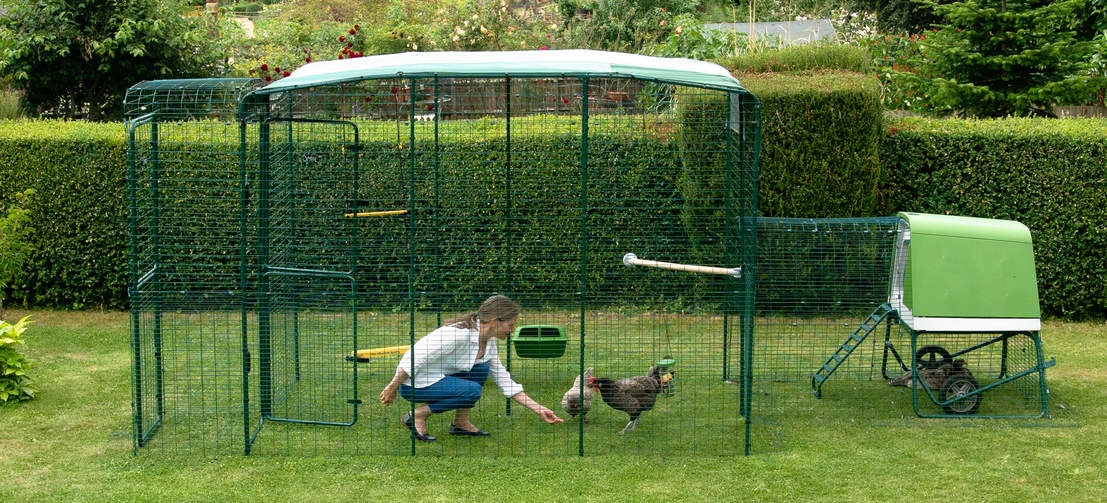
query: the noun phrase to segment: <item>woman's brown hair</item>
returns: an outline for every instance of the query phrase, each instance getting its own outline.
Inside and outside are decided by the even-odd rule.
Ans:
[[[516,302],[504,295],[493,295],[484,301],[478,310],[463,316],[446,320],[445,326],[453,326],[458,328],[475,329],[477,325],[476,320],[487,322],[497,319],[506,321],[516,317],[521,313],[521,308]]]

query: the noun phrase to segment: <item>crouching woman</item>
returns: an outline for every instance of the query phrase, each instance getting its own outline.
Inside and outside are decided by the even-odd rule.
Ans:
[[[493,338],[504,340],[513,331],[521,310],[517,303],[504,295],[494,295],[486,300],[476,312],[446,321],[444,325],[419,340],[401,359],[393,379],[380,393],[380,401],[387,406],[393,402],[397,393],[405,399],[416,404],[423,404],[401,417],[402,424],[413,432],[415,438],[422,441],[432,441],[436,438],[428,434],[427,418],[433,414],[454,410],[454,417],[449,431],[451,435],[486,436],[491,434],[474,426],[469,419],[469,411],[480,398],[484,381],[490,376],[504,394],[537,414],[547,423],[564,422],[549,409],[527,396],[522,386],[514,381],[499,359],[497,346]]]

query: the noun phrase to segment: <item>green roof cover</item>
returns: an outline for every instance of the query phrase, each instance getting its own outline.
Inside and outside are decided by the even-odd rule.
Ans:
[[[428,52],[381,55],[310,63],[299,68],[286,77],[260,89],[258,93],[273,93],[293,89],[372,79],[390,78],[445,77],[585,77],[628,77],[735,91],[745,90],[725,68],[713,63],[683,58],[664,58],[622,53],[588,50],[539,50],[535,51],[470,52]]]
[[[945,215],[926,214],[907,212],[900,212],[899,216],[909,223],[912,235],[920,234],[1014,242],[1019,243],[1032,243],[1029,229],[1024,225],[1016,221]]]

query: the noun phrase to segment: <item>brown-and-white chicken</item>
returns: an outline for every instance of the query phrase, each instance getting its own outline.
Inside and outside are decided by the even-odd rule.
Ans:
[[[563,396],[561,403],[562,408],[572,417],[579,415],[583,418],[592,407],[593,399],[593,390],[591,386],[586,385],[582,387],[582,382],[590,383],[593,376],[593,367],[588,367],[583,374],[583,380],[581,375],[577,376],[572,386]]]
[[[624,433],[629,429],[636,430],[638,421],[642,413],[652,409],[656,401],[658,393],[662,391],[663,379],[657,366],[651,366],[647,375],[619,379],[599,378],[591,378],[590,384],[600,395],[603,401],[613,408],[625,412],[629,415],[630,420],[620,433]]]

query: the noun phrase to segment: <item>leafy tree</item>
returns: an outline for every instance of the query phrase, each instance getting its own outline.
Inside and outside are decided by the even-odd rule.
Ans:
[[[100,120],[120,116],[123,95],[127,87],[141,80],[209,75],[220,72],[220,62],[213,41],[221,38],[211,32],[219,27],[207,16],[181,17],[182,9],[177,0],[0,0],[0,36],[0,75],[11,76],[14,85],[24,91],[21,104],[28,113]]]
[[[570,46],[619,51],[637,52],[642,48],[661,41],[672,33],[674,16],[693,12],[699,4],[699,0],[558,0],[557,8],[562,20],[562,26],[558,28]]]
[[[913,0],[851,0],[852,6],[875,14],[877,18],[877,26],[882,32],[891,33],[913,33],[928,28],[939,20],[930,9]]]
[[[931,0],[923,0],[944,21],[920,37],[919,55],[912,63],[910,73],[898,74],[934,111],[960,113],[981,117],[1052,115],[1053,105],[1085,102],[1102,84],[1103,77],[1092,75],[1091,59],[1097,48],[1097,41],[1079,38],[1078,31],[1085,24],[1089,0],[969,0],[941,3]]]

